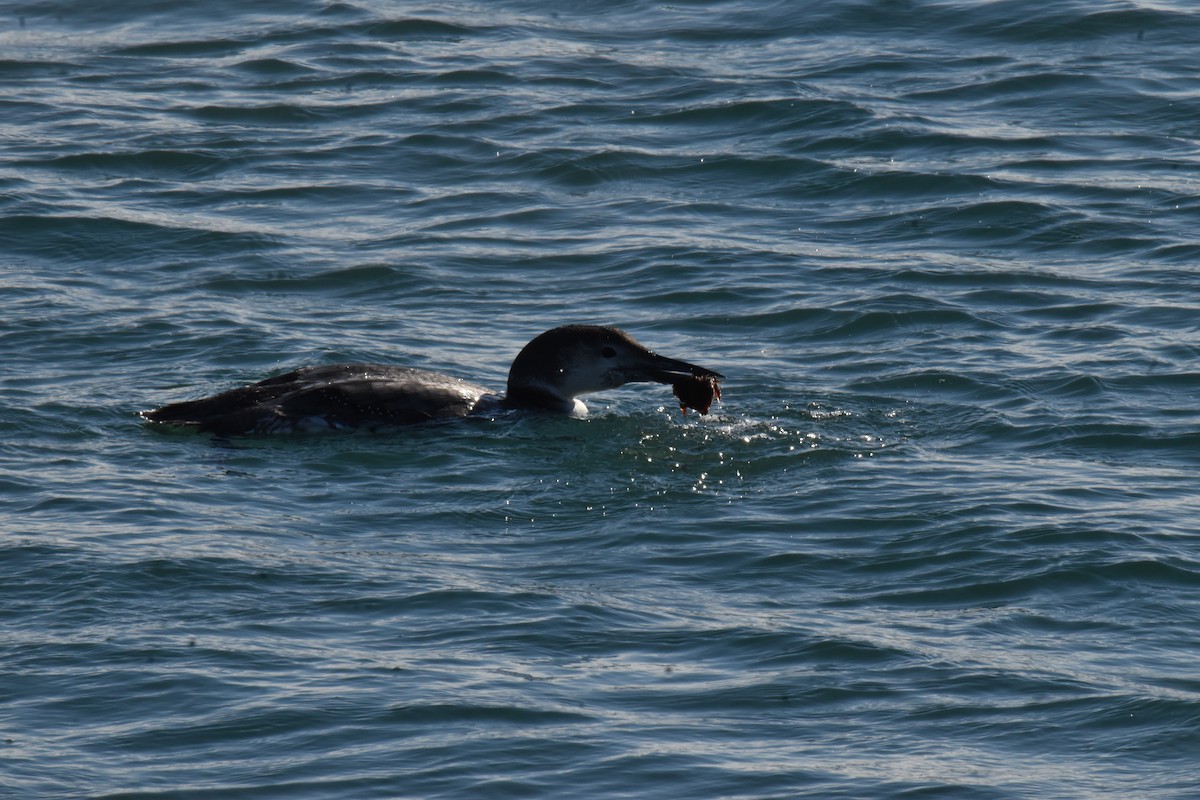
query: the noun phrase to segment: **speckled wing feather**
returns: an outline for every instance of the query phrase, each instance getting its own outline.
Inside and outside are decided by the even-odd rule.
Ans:
[[[172,404],[143,415],[153,421],[193,426],[205,431],[224,434],[388,425],[404,425],[469,415],[487,389],[438,372],[385,365],[347,364],[304,368],[203,399]]]
[[[292,382],[293,390],[278,399],[278,412],[290,417],[325,416],[337,423],[353,427],[372,424],[413,424],[436,419],[460,417],[470,414],[481,396],[487,393],[487,389],[441,373],[418,369],[371,365],[339,365],[298,370]]]

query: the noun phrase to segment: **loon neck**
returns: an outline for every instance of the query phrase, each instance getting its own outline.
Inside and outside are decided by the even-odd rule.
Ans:
[[[581,416],[586,415],[587,409],[585,405],[575,398],[565,397],[540,386],[525,384],[514,385],[510,383],[507,394],[504,399],[504,405],[511,408],[544,410]]]

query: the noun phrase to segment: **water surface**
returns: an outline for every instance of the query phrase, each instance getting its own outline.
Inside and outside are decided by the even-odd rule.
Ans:
[[[1191,798],[1197,785],[1200,465],[1200,204],[1198,14],[1184,2],[618,2],[605,4],[330,2],[84,4],[9,6],[0,18],[0,339],[6,359],[0,374],[0,734],[6,786],[24,797],[551,798]],[[358,359],[436,368],[498,388],[523,342],[562,322],[616,323],[656,350],[724,372],[726,401],[707,417],[680,415],[666,387],[638,386],[591,397],[588,420],[512,417],[387,434],[214,439],[147,428],[135,412],[305,365]]]

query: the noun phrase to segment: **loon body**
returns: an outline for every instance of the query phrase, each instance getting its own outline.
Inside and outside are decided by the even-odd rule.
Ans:
[[[508,375],[507,391],[502,397],[481,386],[439,372],[386,365],[350,364],[307,367],[202,399],[171,404],[141,414],[145,419],[223,435],[391,427],[490,413],[507,409],[536,409],[584,415],[587,408],[577,399],[580,395],[615,388],[630,382],[655,382],[669,384],[699,380],[714,384],[724,376],[693,364],[657,355],[617,328],[593,325],[570,325],[549,330],[529,342],[514,359]]]

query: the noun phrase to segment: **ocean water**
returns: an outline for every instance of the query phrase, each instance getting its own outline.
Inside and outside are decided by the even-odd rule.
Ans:
[[[712,2],[129,2],[0,6],[0,794],[25,798],[1196,798],[1200,792],[1200,71],[1200,8],[1184,0]],[[368,435],[214,438],[154,429],[135,413],[305,365],[361,360],[437,368],[499,388],[519,346],[544,329],[570,321],[617,324],[654,349],[725,373],[724,402],[709,417],[681,416],[666,387],[639,385],[591,397],[587,420],[530,415]]]

